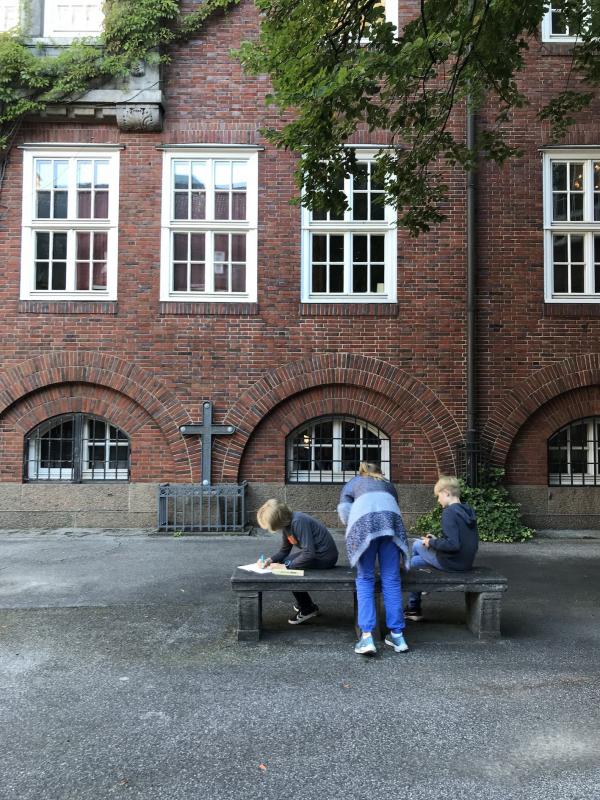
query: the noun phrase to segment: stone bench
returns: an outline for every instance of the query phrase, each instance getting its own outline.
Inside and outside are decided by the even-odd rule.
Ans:
[[[502,593],[507,590],[507,578],[482,565],[467,572],[448,572],[431,569],[412,570],[402,577],[402,591],[445,592],[461,592],[465,594],[467,627],[479,640],[499,638]],[[262,592],[277,592],[306,591],[310,592],[335,591],[349,591],[353,592],[356,613],[356,600],[354,572],[349,566],[337,566],[328,570],[307,570],[304,576],[274,576],[268,572],[264,574],[252,573],[236,568],[231,579],[232,590],[238,595],[238,622],[237,635],[238,641],[259,641],[262,628]],[[380,630],[383,636],[385,624],[379,581],[377,581],[378,618]]]

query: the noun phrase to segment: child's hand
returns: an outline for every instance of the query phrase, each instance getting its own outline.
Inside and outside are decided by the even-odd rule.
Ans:
[[[269,565],[271,569],[282,569],[286,566],[285,565],[280,563],[275,562],[271,562],[269,559]]]
[[[269,567],[271,564],[271,559],[269,558],[265,559],[260,557],[257,561],[257,566],[261,568],[261,569],[265,569]]]

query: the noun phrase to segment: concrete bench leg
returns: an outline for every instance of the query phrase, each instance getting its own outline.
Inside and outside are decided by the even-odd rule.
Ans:
[[[501,593],[471,593],[467,592],[465,596],[466,600],[467,620],[467,628],[479,639],[492,639],[500,637],[501,598]]]
[[[238,593],[238,628],[237,637],[238,641],[259,641],[262,627],[262,592]]]

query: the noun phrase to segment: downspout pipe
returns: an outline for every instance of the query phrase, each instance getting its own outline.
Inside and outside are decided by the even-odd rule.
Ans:
[[[477,247],[477,175],[475,164],[467,173],[466,216],[467,230],[466,320],[466,435],[465,439],[466,457],[466,477],[468,485],[476,487],[478,480],[478,441],[477,418],[477,294],[476,271]],[[476,116],[470,96],[467,100],[466,137],[467,146],[473,153],[475,149],[477,131],[476,124]]]

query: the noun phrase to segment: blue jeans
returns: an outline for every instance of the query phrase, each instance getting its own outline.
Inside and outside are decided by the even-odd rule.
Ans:
[[[405,623],[402,605],[402,597],[400,577],[400,551],[391,536],[381,536],[372,541],[370,545],[360,558],[357,564],[356,586],[358,606],[358,625],[363,632],[372,632],[376,626],[375,585],[375,564],[378,556],[383,599],[385,607],[387,627],[394,633],[400,633],[405,627]]]
[[[412,547],[412,555],[410,563],[411,569],[428,567],[432,567],[436,569],[444,570],[434,550],[425,547],[421,540],[414,540]],[[408,598],[408,608],[415,611],[421,609],[421,592],[410,592]]]

